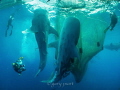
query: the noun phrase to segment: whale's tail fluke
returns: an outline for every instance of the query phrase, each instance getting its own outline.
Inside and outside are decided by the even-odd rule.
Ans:
[[[41,70],[40,68],[34,77],[37,77],[38,75],[41,71]]]

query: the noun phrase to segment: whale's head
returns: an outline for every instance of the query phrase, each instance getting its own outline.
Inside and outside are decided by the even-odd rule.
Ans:
[[[48,12],[44,9],[39,8],[34,11],[34,16],[45,15],[46,17],[48,13],[46,13]]]

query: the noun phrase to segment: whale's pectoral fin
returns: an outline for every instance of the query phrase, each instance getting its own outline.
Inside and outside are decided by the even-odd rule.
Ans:
[[[57,77],[56,76],[55,72],[52,72],[52,73],[48,80],[46,80],[40,81],[46,83],[51,83],[55,81],[53,80]]]
[[[29,30],[29,31],[33,33],[37,33],[38,31],[37,27],[35,26],[31,26]]]
[[[32,26],[31,28],[30,26],[30,28],[23,31],[21,32],[24,33],[37,33],[38,32],[37,28]]]
[[[48,45],[49,48],[52,47],[56,49],[55,54],[55,59],[57,59],[58,49],[58,41],[54,41],[56,42],[53,42],[49,44]]]
[[[55,36],[59,37],[59,35],[57,31],[52,27],[50,26],[49,30],[49,34],[52,34],[50,33],[57,35]]]
[[[58,41],[55,41],[48,44],[49,49],[50,48],[52,47],[57,49],[58,47]]]
[[[31,33],[31,29],[27,29],[21,32],[24,34],[27,33]]]

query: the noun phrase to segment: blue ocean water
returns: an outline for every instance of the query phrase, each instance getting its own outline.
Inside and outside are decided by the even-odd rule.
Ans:
[[[37,49],[36,41],[35,43],[33,34],[22,34],[21,32],[27,28],[29,28],[31,24],[31,20],[32,16],[30,12],[28,12],[26,8],[23,6],[16,6],[0,10],[0,61],[0,90],[120,90],[120,50],[118,51],[113,51],[105,49],[100,52],[95,56],[90,61],[88,64],[88,68],[81,82],[76,84],[72,75],[69,75],[69,76],[58,83],[53,83],[51,84],[47,83],[43,83],[40,81],[48,79],[54,69],[54,56],[55,50],[51,48],[52,49],[48,49],[48,60],[47,65],[44,71],[42,71],[38,77],[34,78],[34,76],[36,73],[38,69],[39,61],[39,54]],[[105,42],[104,44],[116,43],[120,42],[120,23],[119,21],[113,31],[108,31],[106,35]],[[21,76],[20,76],[13,70],[12,63],[16,61],[21,56],[25,57],[24,58],[23,62],[25,65],[26,69],[27,70],[23,72]],[[15,18],[13,22],[14,27],[12,36],[9,36],[9,31],[7,37],[5,37],[5,31],[7,27],[7,22],[11,13],[12,13],[17,9],[16,8],[21,9],[15,14]],[[117,15],[120,15],[120,11],[116,11]],[[51,41],[53,37],[54,36],[49,35]],[[30,38],[25,38],[28,37]]]

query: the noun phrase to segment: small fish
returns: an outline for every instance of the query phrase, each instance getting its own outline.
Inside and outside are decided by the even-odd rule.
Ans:
[[[104,48],[111,50],[116,50],[117,52],[120,48],[120,42],[118,43],[112,43],[108,45],[105,45]]]

